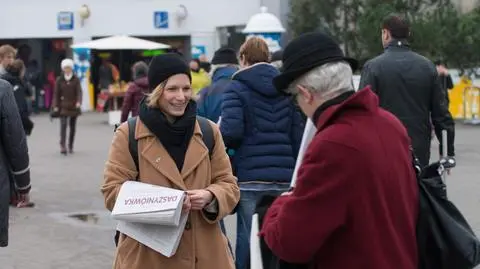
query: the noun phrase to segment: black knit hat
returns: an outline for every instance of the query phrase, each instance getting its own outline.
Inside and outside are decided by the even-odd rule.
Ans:
[[[238,65],[238,61],[235,50],[230,48],[220,48],[214,53],[214,57],[212,59],[211,64],[215,65],[224,64],[231,64]]]
[[[170,77],[177,74],[186,74],[191,82],[191,76],[190,69],[184,58],[179,55],[175,53],[166,53],[153,57],[150,63],[148,73],[148,82],[151,89],[155,89],[159,84],[166,80]]]
[[[291,41],[283,51],[283,65],[281,74],[275,77],[273,81],[274,85],[279,91],[283,91],[296,79],[300,77],[304,74],[315,68],[330,62],[343,61],[349,63],[353,71],[357,70],[358,64],[357,60],[351,58],[345,57],[343,52],[337,43],[331,37],[324,33],[320,32],[312,32],[303,34]]]

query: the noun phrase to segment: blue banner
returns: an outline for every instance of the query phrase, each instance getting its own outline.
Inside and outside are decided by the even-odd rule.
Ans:
[[[82,87],[82,111],[87,111],[93,109],[92,98],[90,91],[89,83],[90,77],[90,67],[91,49],[73,49],[74,72],[79,79]]]
[[[267,43],[269,48],[270,53],[272,53],[282,49],[280,45],[281,33],[256,33],[254,34],[248,34],[247,37],[248,38],[252,36],[262,37]]]

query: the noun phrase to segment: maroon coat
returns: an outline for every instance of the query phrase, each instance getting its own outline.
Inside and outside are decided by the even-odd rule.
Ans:
[[[332,106],[323,111],[316,122],[318,131],[307,149],[298,177],[295,189],[290,195],[282,196],[275,201],[265,216],[261,234],[275,255],[289,263],[311,263],[311,268],[328,269],[385,269],[390,268],[417,269],[417,252],[415,232],[418,208],[418,189],[409,150],[410,140],[404,127],[393,115],[378,107],[378,97],[369,89],[364,89],[349,98],[341,104]]]
[[[140,102],[143,98],[148,92],[149,90],[147,77],[143,77],[136,80],[132,83],[130,85],[126,92],[123,103],[121,111],[121,122],[125,122],[128,118],[130,111],[132,112],[132,117],[138,116],[138,111]]]

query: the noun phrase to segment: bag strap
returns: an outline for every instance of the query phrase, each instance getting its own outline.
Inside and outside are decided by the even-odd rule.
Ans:
[[[127,120],[129,130],[128,133],[128,145],[130,154],[135,164],[137,172],[137,181],[138,179],[139,170],[138,155],[138,140],[135,139],[135,131],[137,119],[137,117],[132,117]]]
[[[215,144],[215,143],[212,126],[206,118],[199,116],[197,116],[197,120],[199,123],[202,133],[202,139],[204,143],[208,149],[209,153],[209,157],[211,160],[213,152],[213,151]]]

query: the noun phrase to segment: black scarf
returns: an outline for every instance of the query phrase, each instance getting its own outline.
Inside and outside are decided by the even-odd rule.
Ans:
[[[336,97],[327,101],[318,107],[316,111],[314,113],[312,119],[316,126],[316,124],[320,116],[325,110],[334,105],[338,105],[346,100],[356,92],[352,90],[353,91],[348,91],[344,93],[343,93]]]
[[[168,121],[165,115],[160,109],[148,107],[146,103],[146,98],[144,98],[140,104],[139,117],[146,126],[159,140],[165,148],[176,164],[179,171],[181,172],[183,166],[186,153],[189,143],[194,131],[196,120],[196,104],[194,101],[190,101],[185,110],[185,114],[180,117],[176,118],[175,122],[171,123]]]

